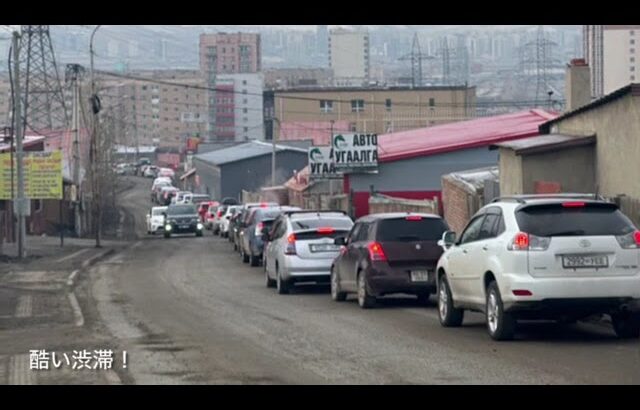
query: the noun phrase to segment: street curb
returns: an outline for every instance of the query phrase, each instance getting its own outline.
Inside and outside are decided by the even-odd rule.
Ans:
[[[111,248],[107,250],[86,260],[82,263],[82,269],[85,269],[93,265],[98,261],[103,258],[112,254],[115,252],[115,248]]]
[[[80,327],[84,325],[84,318],[80,307],[77,299],[74,292],[72,291],[68,293],[68,298],[72,308],[75,320],[75,325],[76,327]]]

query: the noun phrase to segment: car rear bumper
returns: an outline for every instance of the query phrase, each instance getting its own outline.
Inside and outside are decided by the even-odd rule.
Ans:
[[[601,305],[620,304],[630,302],[634,306],[634,310],[640,309],[640,275],[609,277],[573,277],[535,278],[528,275],[504,275],[505,279],[500,284],[500,290],[504,305],[506,310],[521,310],[545,308],[559,303],[552,301],[567,301],[558,304],[561,306],[569,304],[573,306],[597,307]],[[526,290],[530,292],[531,296],[514,296],[514,290]]]
[[[334,258],[310,259],[303,259],[297,256],[286,256],[284,262],[284,268],[282,274],[285,279],[292,279],[310,277],[325,278],[329,282],[330,275],[330,271]]]
[[[412,281],[411,274],[412,269],[404,267],[400,268],[386,266],[384,267],[370,267],[366,270],[368,287],[369,292],[375,296],[381,296],[387,294],[399,293],[416,294],[429,292],[434,293],[436,289],[435,267],[421,268],[415,268],[415,270],[428,270],[428,279],[425,281]]]

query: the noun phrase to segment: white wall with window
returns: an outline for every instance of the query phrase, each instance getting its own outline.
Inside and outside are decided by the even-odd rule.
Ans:
[[[224,74],[216,76],[218,81],[232,82],[234,86],[235,104],[233,109],[235,114],[234,130],[236,141],[258,140],[264,140],[263,92],[264,90],[264,77],[262,73],[241,73],[239,74]]]

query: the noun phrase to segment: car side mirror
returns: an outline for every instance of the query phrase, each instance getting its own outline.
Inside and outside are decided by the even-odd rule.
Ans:
[[[445,250],[455,245],[456,241],[456,233],[452,231],[447,231],[442,234],[442,239],[438,241],[438,245],[444,248]]]
[[[342,236],[338,237],[337,236],[334,240],[334,243],[335,245],[344,246],[346,245],[346,238]]]
[[[228,215],[224,217],[228,220],[229,220],[232,218]]]

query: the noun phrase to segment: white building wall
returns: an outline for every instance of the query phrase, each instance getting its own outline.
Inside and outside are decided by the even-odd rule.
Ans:
[[[335,85],[340,86],[359,86],[369,81],[370,56],[369,51],[369,34],[365,32],[360,32],[341,30],[332,30],[330,33],[329,49],[330,53],[330,66],[334,72]]]
[[[234,85],[234,105],[235,117],[234,121],[236,141],[264,140],[263,98],[264,84],[264,77],[262,73],[244,73],[242,74],[226,74],[217,76],[217,82],[232,82]]]
[[[640,54],[640,25],[636,26],[621,26],[617,27],[605,26],[603,36],[604,95],[609,93],[634,82],[639,82],[640,78],[640,66],[639,62]]]

